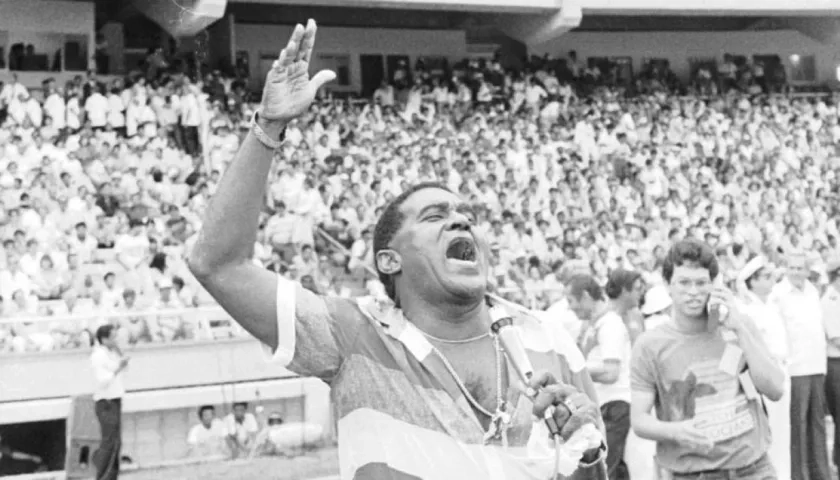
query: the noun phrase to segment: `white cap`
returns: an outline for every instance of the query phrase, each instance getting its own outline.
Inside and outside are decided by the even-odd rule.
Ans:
[[[646,292],[644,299],[644,303],[641,309],[641,313],[644,315],[651,315],[660,312],[664,310],[672,305],[672,300],[665,286],[661,285],[655,285]]]
[[[765,257],[761,256],[757,256],[751,260],[742,268],[737,277],[738,283],[745,283],[747,279],[753,276],[756,272],[762,268],[767,265],[767,261]]]

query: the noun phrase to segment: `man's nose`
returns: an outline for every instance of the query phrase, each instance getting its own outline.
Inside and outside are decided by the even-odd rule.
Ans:
[[[454,211],[451,215],[451,219],[448,228],[449,230],[470,231],[472,223],[469,218],[465,215]]]

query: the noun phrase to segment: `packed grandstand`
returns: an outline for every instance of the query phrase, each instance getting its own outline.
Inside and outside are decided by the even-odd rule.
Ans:
[[[681,84],[665,66],[649,66],[632,83],[617,86],[614,72],[581,67],[572,54],[562,62],[535,58],[522,72],[504,71],[496,61],[461,62],[444,75],[434,75],[419,64],[396,73],[393,84],[383,84],[370,99],[321,98],[306,117],[291,125],[272,172],[253,261],[321,293],[347,296],[384,293],[371,270],[371,229],[382,207],[410,183],[438,180],[469,199],[492,243],[491,285],[508,299],[542,310],[562,300],[564,279],[584,266],[603,281],[610,270],[620,267],[641,270],[649,287],[662,282],[659,269],[668,242],[691,235],[716,247],[731,278],[754,252],[776,258],[786,250],[805,249],[813,255],[813,277],[824,283],[823,263],[838,252],[837,199],[840,128],[835,97],[788,94],[783,82],[764,78],[759,65],[741,65],[731,78],[724,73],[736,66],[727,57],[713,74],[701,71],[690,84]],[[247,130],[252,105],[241,83],[212,72],[195,82],[183,74],[149,71],[103,84],[93,74],[61,86],[47,78],[39,97],[14,80],[2,86],[0,97],[0,187],[0,238],[0,350],[17,352],[90,346],[90,333],[102,322],[118,323],[125,343],[172,341],[212,335],[213,325],[186,309],[212,305],[212,300],[191,276],[184,261],[216,184]],[[169,311],[172,315],[139,315],[146,311]]]

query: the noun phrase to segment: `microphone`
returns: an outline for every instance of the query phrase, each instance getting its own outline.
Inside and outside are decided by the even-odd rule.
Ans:
[[[525,395],[533,400],[537,396],[537,392],[528,385],[534,374],[532,365],[528,357],[519,333],[513,326],[513,320],[504,308],[497,306],[491,306],[489,311],[492,322],[491,330],[499,339],[508,360],[525,388]],[[560,428],[554,418],[554,407],[549,407],[544,414],[547,427],[552,436],[560,437]]]

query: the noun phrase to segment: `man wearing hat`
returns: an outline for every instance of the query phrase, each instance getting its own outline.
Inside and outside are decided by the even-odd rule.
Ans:
[[[840,424],[840,257],[836,257],[827,261],[826,270],[829,282],[821,301],[827,341],[827,369],[825,385],[827,407],[835,426],[832,459],[836,467],[840,465],[840,428],[836,427]]]
[[[774,268],[764,256],[755,256],[738,272],[736,282],[746,314],[754,322],[761,334],[770,352],[777,360],[785,374],[785,382],[782,397],[776,402],[764,402],[768,413],[772,440],[768,453],[780,478],[787,478],[790,471],[790,448],[789,444],[791,431],[790,404],[791,385],[787,367],[788,357],[787,335],[782,317],[778,309],[768,301],[771,292],[775,283]]]
[[[641,312],[644,317],[644,330],[650,330],[670,321],[670,308],[673,303],[667,289],[664,285],[655,285],[648,290],[645,294]]]

